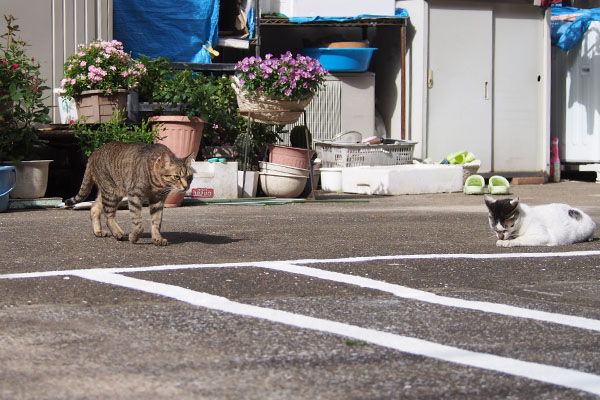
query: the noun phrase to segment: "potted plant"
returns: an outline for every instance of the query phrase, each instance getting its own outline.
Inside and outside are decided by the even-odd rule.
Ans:
[[[108,41],[96,40],[86,45],[80,44],[76,52],[68,58],[64,65],[64,77],[61,82],[62,96],[75,99],[79,118],[85,117],[85,123],[102,123],[108,121],[116,111],[126,109],[128,90],[138,85],[141,78],[146,72],[145,66],[124,52],[122,43],[116,40]]]
[[[151,144],[159,137],[159,133],[160,126],[150,127],[150,121],[146,120],[139,124],[127,124],[124,111],[120,111],[113,116],[108,122],[101,124],[93,125],[85,124],[81,120],[71,126],[74,132],[74,136],[77,140],[84,154],[88,157],[97,149],[103,145],[110,142],[134,142]]]
[[[239,154],[234,145],[237,137],[243,128],[245,130],[244,120],[237,111],[236,95],[231,86],[231,79],[228,75],[214,76],[209,77],[216,89],[210,97],[211,106],[207,113],[206,117],[209,123],[205,126],[201,148],[202,157],[206,160],[217,158],[224,158],[228,160],[236,160]]]
[[[274,59],[273,54],[267,54],[264,59],[260,57],[247,57],[236,64],[235,82],[233,86],[236,92],[239,107],[251,120],[264,123],[277,124],[289,124],[297,121],[305,108],[322,85],[328,72],[322,67],[318,60],[299,54],[295,57],[289,51]],[[286,146],[271,145],[269,157],[270,162],[306,169],[310,168],[310,162],[311,154],[307,148],[298,148]],[[261,170],[261,174],[268,172]]]
[[[216,89],[211,98],[211,107],[206,118],[210,121],[205,127],[202,151],[205,159],[217,158],[236,159],[238,163],[238,183],[240,196],[251,196],[257,192],[259,162],[264,159],[268,145],[277,142],[283,129],[282,125],[271,126],[260,123],[255,123],[248,126],[249,122],[239,111],[236,92],[232,86],[231,76],[224,75],[212,78]]]
[[[194,72],[190,70],[177,70],[155,85],[152,98],[158,105],[157,115],[150,118],[151,122],[162,124],[159,141],[169,147],[177,157],[184,158],[192,155],[195,159],[198,154],[206,119],[212,106],[211,98],[216,89],[209,77]],[[165,202],[165,207],[174,207],[180,205],[183,200],[184,193],[176,192],[171,192]]]
[[[16,36],[19,29],[14,17],[4,15],[7,31],[0,36],[0,105],[0,159],[15,164],[18,178],[17,184],[9,196],[16,198],[40,198],[45,194],[48,177],[48,166],[51,160],[35,160],[35,146],[45,143],[39,137],[38,125],[50,123],[49,109],[44,103],[43,91],[47,89],[40,75],[40,66],[33,57],[27,57],[25,50],[26,42]]]
[[[318,60],[298,54],[295,58],[289,51],[275,59],[272,54],[267,54],[264,59],[260,57],[247,57],[237,63],[235,67],[235,79],[234,88],[236,92],[239,107],[242,112],[250,113],[252,120],[269,124],[289,124],[297,121],[303,110],[321,86],[328,72],[321,65]]]

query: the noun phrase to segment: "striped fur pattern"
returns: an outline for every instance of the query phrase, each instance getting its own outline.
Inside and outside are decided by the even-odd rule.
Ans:
[[[103,145],[90,156],[79,193],[74,197],[64,201],[68,207],[87,199],[95,183],[98,188],[98,196],[91,209],[91,215],[93,231],[96,236],[103,237],[109,235],[101,227],[101,214],[106,216],[106,224],[111,234],[119,241],[127,238],[115,219],[117,208],[123,197],[127,196],[129,209],[132,219],[132,230],[128,237],[130,242],[136,243],[143,232],[141,213],[144,201],[148,200],[152,224],[152,240],[154,244],[162,246],[168,243],[160,234],[165,198],[171,190],[186,191],[191,183],[193,172],[191,164],[194,158],[192,154],[185,159],[179,159],[165,146],[161,144],[123,143],[114,142]]]

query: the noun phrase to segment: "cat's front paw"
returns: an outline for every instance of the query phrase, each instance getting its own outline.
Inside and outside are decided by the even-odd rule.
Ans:
[[[129,240],[130,242],[136,244],[141,235],[141,233],[133,232],[132,231],[129,235]]]
[[[161,238],[152,238],[152,241],[154,245],[159,246],[164,246],[168,245],[168,243],[167,239]]]
[[[498,240],[496,243],[497,247],[514,247],[515,245],[513,240]]]

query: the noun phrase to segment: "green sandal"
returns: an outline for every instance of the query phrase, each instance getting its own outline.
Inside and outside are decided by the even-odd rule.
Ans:
[[[497,195],[509,194],[510,185],[507,179],[499,175],[495,175],[489,178],[488,190],[490,194]]]
[[[475,160],[475,157],[473,153],[466,151],[461,151],[448,155],[445,159],[446,162],[443,161],[442,163],[446,163],[454,165],[457,164],[463,164],[471,162]]]
[[[475,174],[468,177],[465,182],[463,190],[464,193],[470,195],[481,195],[484,193],[485,179],[480,175]]]

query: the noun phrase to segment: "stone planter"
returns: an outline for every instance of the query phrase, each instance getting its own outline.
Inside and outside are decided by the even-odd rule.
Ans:
[[[204,121],[197,117],[191,120],[186,116],[157,116],[149,118],[154,123],[162,123],[163,127],[158,134],[160,138],[156,143],[161,143],[168,147],[178,158],[185,158],[192,154],[195,160],[198,153],[202,137],[204,125]],[[185,193],[181,192],[170,192],[165,202],[165,207],[178,207],[183,201]]]
[[[109,121],[115,113],[126,110],[127,104],[127,90],[123,89],[117,89],[113,95],[104,95],[101,90],[93,90],[83,91],[81,95],[75,96],[75,100],[78,118],[85,117],[85,123],[104,123]]]

